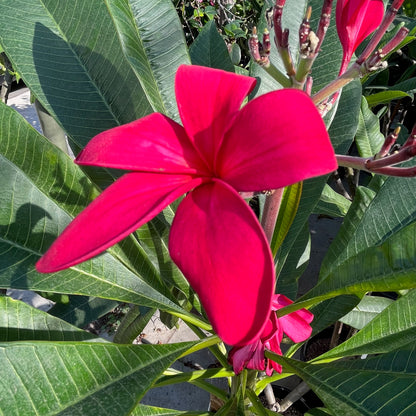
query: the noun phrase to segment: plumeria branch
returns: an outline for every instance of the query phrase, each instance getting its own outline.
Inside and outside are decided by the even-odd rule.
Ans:
[[[261,225],[265,232],[267,238],[270,244],[272,240],[277,219],[279,212],[282,199],[284,191],[284,188],[275,189],[271,194],[266,196],[265,204],[262,219]]]
[[[416,166],[408,167],[396,167],[395,165],[408,161],[416,156],[416,124],[413,128],[411,133],[402,147],[397,151],[389,155],[389,153],[398,136],[400,129],[398,128],[386,138],[381,150],[372,158],[364,158],[345,155],[336,155],[339,166],[347,167],[365,171],[372,173],[382,174],[391,176],[406,177],[416,177]]]

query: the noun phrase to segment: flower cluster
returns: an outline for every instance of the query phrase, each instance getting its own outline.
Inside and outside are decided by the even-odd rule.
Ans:
[[[275,311],[287,306],[293,302],[284,295],[278,294],[273,296],[271,312],[270,311],[269,319],[260,336],[254,343],[241,347],[236,347],[231,350],[229,356],[229,360],[233,367],[236,374],[239,374],[245,367],[251,369],[265,371],[269,377],[274,370],[280,373],[282,369],[281,365],[272,360],[265,358],[264,353],[265,349],[269,350],[281,356],[282,352],[280,346],[284,333],[294,342],[302,342],[310,337],[312,330],[310,324],[313,319],[313,314],[306,309],[302,309],[279,318],[277,316]]]

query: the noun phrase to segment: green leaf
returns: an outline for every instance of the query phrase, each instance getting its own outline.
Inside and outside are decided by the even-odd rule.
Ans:
[[[358,188],[356,197],[348,214],[345,218],[339,233],[331,245],[327,255],[322,263],[320,279],[324,279],[328,274],[334,272],[337,267],[347,259],[354,256],[371,246],[377,246],[381,244],[394,233],[402,229],[416,220],[416,180],[412,178],[405,178],[389,177],[382,184],[376,194],[367,188]]]
[[[123,53],[113,19],[106,4],[101,0],[91,0],[87,2],[75,0],[70,4],[65,0],[3,0],[0,18],[0,42],[15,68],[22,76],[25,83],[50,114],[56,118],[78,148],[82,148],[94,136],[104,130],[139,118],[151,112],[152,108],[131,65]]]
[[[416,91],[416,77],[414,77],[405,80],[394,85],[390,87],[389,86],[389,90],[392,90],[405,92],[413,95]]]
[[[275,256],[279,247],[280,247],[285,238],[294,219],[295,218],[302,192],[302,181],[285,188],[283,193],[275,228],[272,238],[271,244],[272,254]]]
[[[384,137],[380,131],[380,122],[378,118],[369,108],[366,100],[363,96],[361,103],[361,106],[358,127],[355,139],[359,153],[361,157],[372,157],[377,154],[384,142]]]
[[[391,101],[401,99],[407,97],[412,98],[412,96],[411,95],[401,91],[397,91],[389,90],[373,94],[364,98],[368,101],[367,102],[369,107],[373,107],[377,105],[390,103]]]
[[[416,351],[415,343],[408,345],[401,350],[396,351],[363,360],[345,360],[329,364],[309,364],[266,353],[270,357],[283,364],[285,371],[290,371],[295,373],[303,379],[315,392],[334,415],[363,416],[386,416],[397,415],[410,416],[416,413],[416,362],[415,357]]]
[[[352,327],[360,330],[379,314],[388,306],[394,301],[385,297],[375,296],[364,296],[360,303],[346,315],[339,319],[341,322],[348,325]]]
[[[190,47],[190,51],[191,60],[194,65],[197,65],[226,70],[230,72],[234,72],[234,65],[231,60],[228,50],[222,37],[218,32],[214,21],[209,21],[203,28],[196,39]],[[189,87],[198,90],[198,86],[194,85]]]
[[[308,224],[305,224],[304,228],[298,235],[296,240],[292,246],[285,260],[284,266],[278,276],[277,285],[278,293],[283,294],[293,300],[298,296],[298,283],[299,279],[306,269],[308,265],[311,251],[311,239]]]
[[[52,308],[48,310],[48,314],[52,315],[78,327],[84,328],[83,327],[114,309],[119,303],[115,301],[94,297],[70,295],[62,295],[61,301],[56,303]]]
[[[313,331],[313,335],[317,334],[337,321],[358,304],[360,300],[356,295],[341,295],[327,300],[313,306],[310,310],[313,313],[314,317],[312,324]]]
[[[48,415],[55,414],[72,416],[77,415],[128,415],[143,395],[166,368],[194,343],[187,343],[164,345],[144,345],[136,346],[94,343],[41,343],[19,342],[21,343],[0,344],[0,366],[2,370],[2,382],[0,386],[0,412],[9,415]]]
[[[351,205],[351,201],[350,201],[335,191],[327,184],[325,185],[318,203],[314,209],[314,214],[323,214],[328,215],[332,217],[342,217],[346,215]]]
[[[129,414],[132,416],[173,416],[177,415],[192,416],[208,416],[213,414],[209,412],[199,412],[181,411],[156,407],[148,406],[140,404],[133,410],[133,412]]]
[[[111,14],[124,53],[152,106],[154,111],[164,113],[173,118],[178,118],[178,113],[174,89],[174,80],[177,68],[182,64],[191,64],[181,24],[171,0],[159,0],[150,2],[146,0],[105,0]]]
[[[0,342],[9,341],[39,340],[58,341],[81,341],[94,339],[96,336],[88,332],[84,331],[46,313],[30,306],[20,301],[14,300],[8,297],[0,297]]]
[[[385,307],[382,311],[354,336],[328,352],[319,357],[319,360],[365,354],[378,354],[390,352],[408,344],[415,344],[416,338],[416,290],[412,290],[407,294],[394,302],[390,301],[389,306]],[[370,295],[365,298],[371,298]]]
[[[303,297],[301,301],[321,300],[343,294],[355,294],[359,296],[369,291],[396,291],[416,287],[416,259],[413,254],[416,249],[416,221],[410,225],[396,233],[380,245],[370,247],[362,251],[355,256],[349,258],[324,279],[319,281],[317,285]]]

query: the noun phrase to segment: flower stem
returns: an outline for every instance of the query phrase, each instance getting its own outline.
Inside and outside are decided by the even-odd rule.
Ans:
[[[272,194],[268,195],[266,198],[261,224],[265,232],[267,238],[270,244],[272,240],[277,219],[283,195],[284,188],[281,188],[274,190]]]
[[[292,83],[290,79],[284,74],[275,66],[270,62],[269,61],[268,65],[259,65],[263,67],[262,68],[284,88],[288,88],[292,86]]]
[[[319,91],[319,92],[312,96],[312,99],[316,106],[318,105],[333,94],[355,79],[361,77],[365,74],[365,70],[360,64],[354,63],[351,67],[340,76]]]

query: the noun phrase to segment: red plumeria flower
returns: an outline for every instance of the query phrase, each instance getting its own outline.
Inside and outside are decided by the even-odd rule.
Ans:
[[[362,41],[374,31],[380,24],[384,15],[384,5],[382,0],[338,0],[336,7],[336,24],[339,38],[343,48],[343,58],[340,71],[340,74],[344,73],[347,68],[353,54]]]
[[[56,272],[91,258],[119,241],[148,221],[183,194],[188,194],[179,205],[170,231],[169,248],[171,256],[198,295],[217,334],[229,345],[244,345],[253,341],[261,333],[268,318],[275,283],[273,259],[266,238],[256,217],[238,192],[249,192],[280,188],[311,177],[328,173],[336,169],[336,160],[323,121],[311,100],[305,93],[295,90],[282,90],[269,93],[251,101],[241,109],[242,102],[255,86],[255,79],[218,70],[194,66],[180,66],[176,76],[176,96],[183,127],[162,114],[155,113],[133,122],[101,133],[92,139],[75,161],[79,164],[131,170],[102,193],[68,226],[36,265],[39,272]]]
[[[305,340],[309,338],[312,332],[310,324],[313,319],[313,314],[306,309],[302,309],[279,318],[277,316],[275,311],[293,303],[287,296],[277,294],[273,296],[272,305],[269,319],[260,336],[254,343],[240,347],[235,347],[230,351],[229,360],[233,367],[235,373],[238,374],[245,368],[263,371],[269,376],[275,371],[281,373],[282,369],[281,365],[270,359],[266,359],[264,355],[265,348],[277,354],[282,355],[280,344],[283,338],[283,332],[293,341],[297,343]]]

